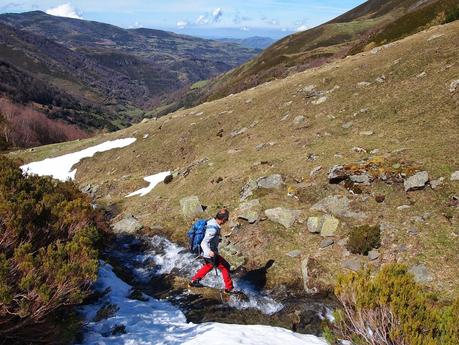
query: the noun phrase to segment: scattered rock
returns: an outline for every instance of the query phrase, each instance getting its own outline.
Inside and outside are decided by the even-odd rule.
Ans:
[[[319,247],[322,249],[326,248],[334,244],[334,240],[332,239],[325,239],[320,243]]]
[[[300,256],[301,255],[301,251],[299,250],[294,250],[286,254],[288,256],[292,258],[295,258]]]
[[[318,173],[322,170],[322,166],[317,166],[319,167],[315,167],[310,173],[311,178],[312,177],[318,175]]]
[[[325,198],[313,205],[310,209],[312,211],[318,211],[331,214],[337,217],[343,217],[352,218],[358,220],[362,220],[367,218],[366,214],[362,212],[355,212],[350,210],[350,203],[349,199],[345,196],[340,196],[337,195],[333,196],[329,196]]]
[[[241,128],[242,129],[232,131],[230,134],[231,137],[235,137],[240,135],[246,132],[249,129],[246,127],[245,127]]]
[[[349,176],[350,180],[355,183],[369,185],[371,180],[369,175],[365,173],[363,174],[357,175],[353,175]]]
[[[358,271],[362,268],[362,264],[359,260],[352,258],[351,258],[344,260],[342,263],[342,267],[348,269],[352,271]]]
[[[402,206],[398,206],[397,209],[398,210],[400,211],[403,210],[411,208],[411,206],[409,205],[400,205]]]
[[[374,135],[374,132],[372,131],[361,131],[359,134],[362,136],[370,136]]]
[[[378,77],[374,80],[379,83],[384,83],[386,79],[385,75],[382,75]]]
[[[446,179],[443,177],[441,177],[438,179],[430,181],[430,184],[432,189],[436,189],[442,185],[444,180]]]
[[[416,78],[423,78],[427,76],[427,74],[424,70],[423,72],[417,75]]]
[[[329,183],[333,184],[337,184],[346,179],[347,179],[347,175],[344,170],[344,167],[341,165],[334,165],[330,170],[328,175]]]
[[[180,203],[182,209],[182,213],[185,218],[192,218],[201,213],[204,211],[202,207],[201,203],[198,197],[196,196],[188,196],[190,197],[181,198]]]
[[[381,203],[385,201],[385,195],[377,195],[376,197],[375,195],[375,200],[377,203]]]
[[[98,191],[99,191],[100,187],[99,185],[87,184],[89,185],[87,185],[81,189],[82,192],[91,196],[91,198],[95,198]]]
[[[405,180],[404,183],[404,187],[406,192],[418,189],[423,189],[429,180],[429,177],[427,172],[425,171],[421,171],[423,172],[419,172]]]
[[[452,181],[459,181],[459,171],[456,171],[452,173],[450,179]]]
[[[413,274],[416,281],[417,282],[422,284],[427,283],[432,281],[433,279],[432,275],[428,272],[427,268],[424,265],[420,264],[421,265],[417,265],[410,267],[409,272]]]
[[[312,233],[320,233],[321,229],[320,222],[320,218],[318,217],[309,217],[307,221],[307,227],[309,232]]]
[[[363,88],[371,85],[371,83],[366,81],[362,81],[362,82],[357,83],[357,87]]]
[[[121,220],[117,222],[112,225],[112,229],[115,234],[120,234],[125,233],[130,234],[134,234],[136,233],[143,228],[143,225],[132,215],[127,215]]]
[[[251,224],[255,223],[258,219],[259,218],[259,214],[261,211],[261,205],[258,199],[255,199],[244,203],[240,205],[238,212],[237,210],[238,218],[245,220]]]
[[[290,228],[295,222],[297,220],[301,213],[301,212],[302,211],[289,209],[279,207],[277,208],[265,210],[265,214],[268,218],[270,221],[278,223],[282,225],[286,228]]]
[[[330,215],[324,215],[321,219],[319,226],[321,227],[320,234],[323,237],[329,237],[334,236],[337,229],[339,225],[339,220],[336,218]]]
[[[352,121],[348,121],[350,122],[347,122],[343,124],[342,123],[342,128],[347,129],[351,128],[353,126],[353,122]]]
[[[236,154],[242,151],[241,149],[230,149],[226,152],[229,154]]]
[[[173,180],[173,175],[167,175],[164,179],[164,181],[163,179],[164,184],[168,184],[172,182]]]
[[[367,153],[367,150],[361,147],[353,147],[352,150],[353,152],[360,153]]]
[[[300,116],[295,117],[293,121],[294,125],[299,125],[303,123],[304,123],[305,119],[305,117],[300,115]]]
[[[455,79],[457,80],[453,80],[450,84],[449,88],[449,92],[454,93],[459,85],[459,79]]]
[[[257,182],[253,180],[249,180],[243,187],[240,194],[240,200],[243,201],[253,195],[253,191],[257,189],[258,187]]]
[[[271,189],[276,189],[280,188],[283,184],[283,179],[281,175],[279,174],[276,174],[268,176],[259,178],[257,181],[257,186],[258,188]]]
[[[414,228],[410,228],[407,230],[407,234],[411,236],[417,236],[419,234],[419,230],[418,229],[413,227]]]
[[[379,258],[380,256],[380,254],[378,250],[376,249],[374,249],[368,252],[368,259],[371,261],[373,261]]]
[[[312,104],[317,105],[321,104],[327,101],[327,97],[326,96],[322,96],[320,97],[316,100],[312,101]]]

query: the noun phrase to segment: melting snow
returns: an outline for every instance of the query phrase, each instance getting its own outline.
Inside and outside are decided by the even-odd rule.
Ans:
[[[131,197],[137,195],[144,196],[151,192],[157,184],[163,181],[164,181],[165,177],[169,176],[171,174],[170,171],[166,171],[168,172],[163,172],[150,176],[144,177],[144,180],[150,183],[150,185],[149,186],[138,190],[126,196],[127,197]]]
[[[112,141],[108,141],[98,145],[76,152],[53,158],[49,158],[42,161],[34,162],[20,167],[24,173],[30,174],[34,174],[42,176],[51,176],[62,181],[75,178],[76,170],[77,169],[71,170],[74,165],[84,158],[93,157],[95,153],[108,151],[115,148],[123,148],[135,142],[137,138],[127,138],[123,139],[119,139]]]
[[[102,262],[96,287],[98,290],[102,291],[110,287],[111,291],[95,304],[83,307],[83,312],[88,322],[83,344],[114,345],[122,344],[155,345],[175,345],[184,344],[188,345],[209,343],[215,345],[245,344],[258,345],[282,345],[286,344],[293,345],[327,345],[324,341],[312,335],[297,334],[285,329],[259,325],[244,325],[213,323],[195,324],[186,322],[185,314],[168,302],[156,300],[151,298],[146,302],[128,299],[132,287],[124,282],[115,275],[110,265]],[[119,309],[116,315],[104,320],[97,322],[92,321],[98,310],[106,303],[116,304]],[[111,331],[114,326],[125,325],[126,334],[112,336]]]

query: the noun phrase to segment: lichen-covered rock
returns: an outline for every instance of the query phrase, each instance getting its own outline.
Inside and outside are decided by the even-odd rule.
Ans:
[[[268,218],[270,220],[274,222],[278,223],[282,225],[286,228],[290,228],[295,222],[297,220],[301,213],[301,212],[302,211],[289,209],[279,207],[277,208],[265,210],[265,214]]]
[[[355,212],[350,209],[350,203],[349,199],[345,196],[340,196],[337,195],[333,196],[329,196],[325,198],[313,205],[310,209],[312,211],[318,211],[331,214],[337,217],[343,217],[352,218],[358,220],[363,220],[367,218],[366,214],[362,212]]]
[[[320,224],[320,218],[318,217],[309,217],[307,221],[307,227],[309,232],[312,233],[320,233],[321,229]]]
[[[203,209],[199,199],[197,196],[188,196],[190,197],[181,198],[180,203],[182,209],[182,213],[185,218],[191,218],[203,212]]]
[[[275,174],[269,176],[258,178],[257,183],[258,188],[271,189],[276,189],[280,188],[283,184],[283,179],[281,175],[279,174]]]
[[[339,225],[339,220],[334,217],[330,215],[324,215],[321,219],[321,226],[320,235],[323,237],[327,237],[334,236],[337,229]]]
[[[261,211],[261,205],[258,199],[255,199],[244,203],[240,205],[239,209],[237,211],[238,218],[245,220],[251,224],[255,223],[258,219]]]
[[[123,233],[130,234],[134,234],[143,228],[143,225],[132,215],[127,215],[121,220],[117,222],[112,225],[112,229],[114,233],[119,234]]]
[[[416,281],[421,284],[431,282],[433,279],[432,275],[428,272],[427,268],[424,265],[420,264],[421,265],[417,265],[410,267],[409,272],[413,274]]]
[[[257,189],[258,187],[257,182],[253,180],[249,180],[243,187],[240,194],[240,201],[243,201],[253,195],[253,191]]]

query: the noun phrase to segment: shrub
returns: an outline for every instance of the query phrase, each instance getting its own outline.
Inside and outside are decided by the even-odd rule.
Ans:
[[[22,343],[48,343],[51,338],[55,344],[61,337],[63,330],[56,326],[55,319],[71,306],[78,304],[87,296],[88,288],[96,278],[98,266],[96,244],[98,237],[97,227],[101,224],[97,212],[93,209],[87,196],[77,190],[71,182],[60,182],[47,178],[23,175],[17,164],[6,158],[0,156],[0,338],[9,344]]]
[[[372,277],[369,271],[361,271],[357,273],[349,273],[340,277],[334,292],[343,306],[335,312],[335,323],[331,326],[333,336],[329,330],[326,337],[333,343],[337,343],[336,339],[348,340],[357,345],[361,344],[382,345],[380,344],[401,345],[459,345],[459,298],[449,306],[441,305],[416,282],[405,266],[398,264],[384,265],[376,276]]]
[[[367,255],[369,251],[380,246],[381,242],[380,234],[380,230],[379,226],[375,226],[363,225],[365,226],[355,227],[350,231],[349,238],[347,245],[347,249],[352,253],[357,254]]]

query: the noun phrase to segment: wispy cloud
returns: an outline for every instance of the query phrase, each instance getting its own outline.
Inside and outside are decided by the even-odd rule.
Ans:
[[[182,20],[178,21],[177,21],[176,25],[179,29],[183,29],[187,27],[190,24],[186,21]]]
[[[198,25],[206,25],[220,22],[222,18],[223,14],[223,12],[222,8],[217,8],[210,12],[209,12],[199,15],[195,22]]]
[[[67,3],[51,8],[47,10],[46,11],[47,14],[55,16],[72,18],[77,19],[83,19],[83,18],[71,4]]]

